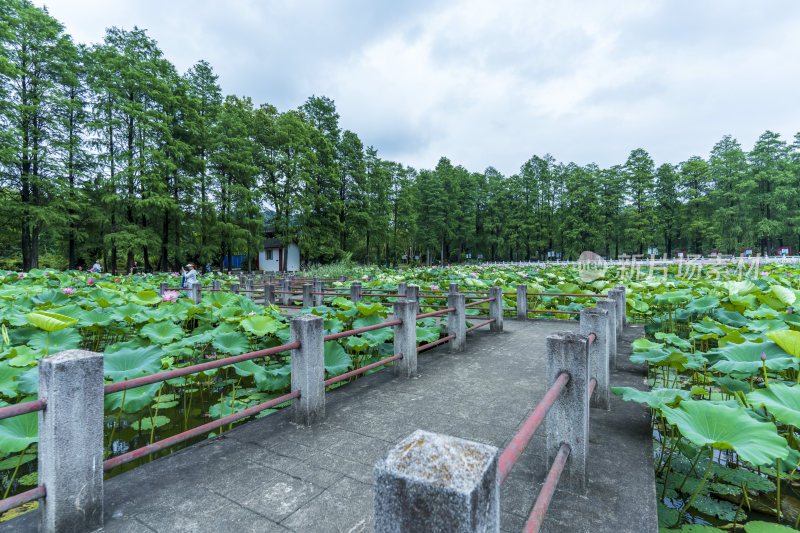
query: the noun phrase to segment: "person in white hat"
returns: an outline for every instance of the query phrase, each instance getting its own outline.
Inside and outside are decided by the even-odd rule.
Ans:
[[[197,272],[194,263],[189,262],[185,267],[189,269],[188,271],[183,268],[181,270],[184,278],[183,288],[191,288],[192,284],[193,283],[197,282]]]

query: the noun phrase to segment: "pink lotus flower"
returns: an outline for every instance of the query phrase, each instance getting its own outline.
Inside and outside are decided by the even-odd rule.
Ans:
[[[478,278],[478,277],[477,273],[473,272],[472,273],[471,271],[470,276],[474,278]]]
[[[45,272],[45,277],[49,277],[49,272]]]
[[[93,277],[91,278],[89,278],[89,280],[87,282],[88,285],[92,285],[96,282],[95,281]]]
[[[120,283],[122,281],[118,278],[115,278],[114,282],[116,283]]]
[[[18,279],[22,279],[26,277],[25,273],[19,273],[18,275]]]
[[[165,291],[162,295],[162,301],[176,302],[176,301],[180,296],[180,294],[176,291]]]
[[[438,286],[432,284],[430,287],[431,290],[438,290]]]
[[[79,271],[82,271],[82,266],[79,266],[78,270],[79,268]]]
[[[528,274],[526,273],[522,273],[521,276],[524,280],[525,279],[528,277]]]
[[[62,293],[64,293],[66,295],[70,295],[75,293],[76,291],[76,289],[67,287],[63,288],[62,289]]]

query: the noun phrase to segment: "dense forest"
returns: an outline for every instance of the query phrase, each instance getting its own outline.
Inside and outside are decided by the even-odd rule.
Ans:
[[[706,157],[692,156],[682,163],[656,165],[645,149],[634,149],[625,162],[610,168],[557,162],[551,155],[530,157],[515,175],[505,176],[491,167],[475,173],[442,158],[433,170],[418,170],[382,158],[353,131],[342,131],[333,100],[311,95],[300,108],[283,111],[245,96],[223,95],[212,66],[203,60],[179,74],[145,30],[109,28],[101,44],[75,44],[58,21],[26,0],[0,0],[0,268],[78,267],[101,257],[107,270],[127,269],[136,261],[147,269],[172,269],[188,260],[217,264],[232,253],[255,256],[268,232],[287,242],[295,239],[305,260],[322,264],[350,255],[358,261],[396,263],[408,259],[455,261],[471,258],[523,260],[546,257],[549,250],[573,259],[586,248],[608,256],[646,252],[651,246],[671,255],[673,251],[738,253],[746,246],[771,255],[779,245],[800,246],[800,133],[789,143],[768,130],[747,153],[733,136],[725,135]]]

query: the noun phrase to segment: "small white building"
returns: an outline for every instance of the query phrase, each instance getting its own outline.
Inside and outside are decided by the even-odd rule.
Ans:
[[[289,243],[288,247],[284,247],[283,243],[278,238],[268,238],[264,243],[264,250],[259,252],[259,257],[258,261],[259,269],[263,271],[278,272],[282,271],[293,272],[300,270],[300,254],[298,245],[295,242]],[[284,266],[284,251],[286,249],[286,263]]]

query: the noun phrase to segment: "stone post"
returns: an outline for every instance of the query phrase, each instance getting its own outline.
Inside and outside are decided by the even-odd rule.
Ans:
[[[341,282],[345,282],[349,280],[348,276],[341,275],[339,281]]]
[[[572,448],[558,487],[584,494],[586,489],[586,455],[588,443],[589,418],[588,377],[588,359],[587,338],[574,332],[560,332],[549,335],[546,339],[546,373],[548,390],[564,371],[571,377],[546,417],[546,442],[547,464],[552,464],[562,443],[566,443]]]
[[[314,299],[312,294],[313,290],[313,284],[309,283],[303,283],[303,308],[314,307]]]
[[[621,322],[621,326],[623,329],[627,325],[627,321],[626,294],[626,287],[623,285],[617,285],[614,289],[621,291],[621,306],[620,313],[618,313],[618,321]]]
[[[169,284],[165,282],[161,282],[159,285],[159,295],[163,297],[164,292],[168,289],[169,285]]]
[[[458,294],[459,292],[459,284],[457,283],[450,283],[449,286],[448,290],[448,294]]]
[[[609,333],[608,312],[604,309],[596,307],[588,307],[582,309],[580,313],[580,333],[588,338],[590,334],[594,333],[596,337],[594,342],[588,345],[589,369],[589,379],[595,378],[597,382],[594,392],[590,399],[590,406],[607,410],[610,410],[610,393],[609,382],[610,376],[608,342]]]
[[[245,276],[241,274],[239,276],[239,282],[240,286],[245,285],[246,285],[246,276]]]
[[[617,329],[616,321],[617,306],[616,301],[608,298],[596,300],[596,307],[607,310],[608,316],[607,322],[608,332],[608,348],[610,364],[616,369],[617,367],[617,337],[616,333]]]
[[[286,306],[290,305],[291,291],[291,279],[286,278],[281,281],[279,286],[281,292],[279,300],[282,305]]]
[[[220,280],[214,280],[213,283],[212,288],[217,291],[219,291],[221,288],[221,284]]]
[[[324,282],[315,277],[313,284],[313,292],[318,293],[324,293]],[[314,306],[323,306],[324,297],[322,294],[314,294],[313,297]]]
[[[398,299],[394,304],[394,319],[402,321],[402,323],[394,326],[394,355],[402,354],[403,358],[394,362],[393,368],[395,375],[410,377],[416,374],[417,366],[417,356],[416,317],[416,307],[415,302],[405,299]]]
[[[528,301],[527,290],[528,288],[526,284],[518,284],[516,287],[516,311],[518,320],[527,320],[528,316]]]
[[[265,305],[271,304],[275,304],[275,293],[276,287],[273,283],[268,283],[264,285],[264,297]]]
[[[237,283],[231,283],[230,286],[230,292],[237,294],[239,293],[240,285]]]
[[[450,311],[447,316],[447,335],[455,335],[455,337],[449,341],[450,352],[463,352],[466,346],[466,331],[465,298],[465,294],[449,294],[447,301],[448,308],[454,308],[454,311]]]
[[[624,312],[624,296],[621,290],[615,289],[608,290],[608,297],[614,301],[616,308],[616,331],[617,337],[622,337],[623,321],[622,315]]]
[[[38,484],[46,486],[47,495],[39,504],[39,531],[51,533],[66,531],[93,531],[103,526],[103,432],[104,407],[103,354],[82,350],[68,350],[39,360],[39,397],[48,399],[46,409],[38,413]]]
[[[370,282],[374,281],[375,279],[374,275],[372,274],[371,274],[367,276],[367,281]]]
[[[252,291],[253,289],[253,280],[249,278],[245,280],[245,290],[248,291]],[[254,293],[252,292],[248,292],[246,293],[249,298],[254,299]]]
[[[426,531],[470,533],[498,533],[500,529],[500,507],[498,465],[498,449],[492,446],[444,435],[417,430],[389,451],[386,456],[375,465],[373,472],[373,520],[375,533],[421,532]]]
[[[503,301],[502,288],[497,286],[489,288],[489,297],[495,299],[490,302],[489,314],[490,318],[496,319],[490,324],[490,330],[493,332],[503,332],[503,314],[502,307]]]
[[[405,282],[399,282],[398,284],[398,288],[397,293],[400,295],[407,295],[407,283]]]
[[[323,317],[307,314],[292,318],[290,325],[290,342],[300,342],[301,346],[291,351],[291,391],[301,391],[301,397],[292,400],[292,421],[298,424],[309,425],[322,421],[325,417],[324,370],[324,338]]]
[[[200,303],[202,299],[201,284],[198,282],[193,282],[190,287],[190,297],[196,304]]]
[[[419,314],[420,307],[419,302],[419,286],[413,285],[408,285],[406,288],[406,299],[415,301],[415,313]]]
[[[361,296],[362,290],[362,286],[361,282],[355,281],[350,284],[350,299],[352,303],[356,304],[360,302],[362,298]]]

